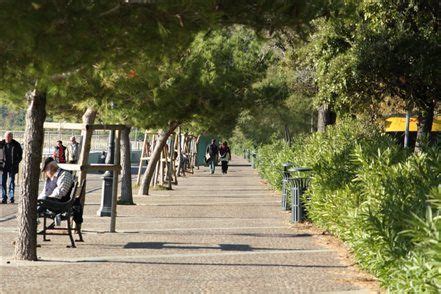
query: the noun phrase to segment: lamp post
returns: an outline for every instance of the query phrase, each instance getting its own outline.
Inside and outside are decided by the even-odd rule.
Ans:
[[[101,198],[101,202],[99,210],[97,211],[97,215],[102,217],[105,216],[111,216],[112,200],[113,175],[113,171],[106,171],[103,176],[103,185]],[[111,130],[109,134],[108,148],[108,152],[107,154],[105,164],[114,164],[115,135],[115,130]]]

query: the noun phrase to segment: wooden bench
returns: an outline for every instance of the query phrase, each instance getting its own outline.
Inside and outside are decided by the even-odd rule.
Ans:
[[[84,195],[85,183],[84,179],[80,185],[78,185],[78,181],[75,181],[71,190],[69,200],[64,202],[61,202],[49,199],[42,200],[38,200],[38,206],[43,211],[38,213],[38,217],[43,219],[43,230],[37,233],[39,235],[43,235],[43,241],[51,241],[46,237],[49,235],[68,235],[70,239],[71,245],[66,247],[74,248],[76,247],[74,237],[73,239],[74,230],[80,236],[78,241],[83,242],[83,239],[81,231],[81,222],[75,222],[75,230],[73,227],[74,220],[78,221],[82,219],[84,201],[81,199],[81,195]],[[57,227],[55,224],[55,219],[58,215],[63,223],[64,220],[68,226],[65,227]],[[52,223],[48,225],[47,220],[52,219]]]

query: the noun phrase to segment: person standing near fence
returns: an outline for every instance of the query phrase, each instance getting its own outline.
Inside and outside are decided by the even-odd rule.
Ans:
[[[206,153],[206,161],[209,165],[211,174],[214,174],[215,170],[215,167],[217,163],[218,157],[218,147],[215,139],[212,139],[211,144],[207,146]]]
[[[4,145],[5,145],[4,141],[0,141],[0,179],[2,179],[2,177],[4,166]],[[0,190],[2,190],[2,181],[0,181]]]
[[[68,163],[73,164],[74,164],[78,163],[79,157],[79,144],[74,136],[73,135],[70,139],[70,143],[67,145],[66,152],[66,158]]]
[[[1,186],[2,194],[2,204],[7,204],[7,189],[8,191],[10,203],[14,203],[15,179],[15,175],[18,173],[19,165],[22,159],[22,153],[23,153],[21,145],[17,141],[13,139],[13,133],[8,131],[5,134],[5,139],[2,141],[4,153],[4,164],[2,176],[2,188]]]
[[[231,159],[231,152],[227,142],[225,140],[225,143],[224,141],[219,149],[219,153],[222,167],[222,172],[223,174],[227,174],[228,168],[228,164]]]
[[[57,146],[55,146],[55,149],[53,153],[53,158],[59,163],[66,163],[66,156],[65,152],[66,148],[65,145],[64,147],[61,140],[60,140],[58,141],[57,142]]]

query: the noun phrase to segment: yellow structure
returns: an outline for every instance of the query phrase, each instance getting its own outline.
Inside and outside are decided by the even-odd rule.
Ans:
[[[404,117],[391,117],[387,118],[385,122],[386,122],[385,128],[386,132],[404,132],[405,130],[406,118]],[[441,132],[441,116],[437,116],[436,118],[435,116],[432,126],[432,132]],[[411,117],[410,121],[409,130],[411,132],[416,132],[417,130],[417,118],[415,117]]]

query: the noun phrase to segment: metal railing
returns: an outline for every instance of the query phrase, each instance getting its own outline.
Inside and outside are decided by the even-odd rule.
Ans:
[[[61,140],[65,146],[69,141],[71,136],[75,136],[78,142],[81,142],[81,132],[77,130],[70,130],[68,131],[64,130],[60,132],[54,131],[45,131],[44,135],[43,152],[45,154],[52,154],[56,145],[58,140]],[[106,151],[108,148],[108,131],[95,131],[92,137],[91,144],[91,151]],[[137,134],[135,132],[131,132],[130,138],[131,142],[131,149],[135,151],[141,150],[143,142],[142,139],[137,138]],[[14,139],[20,143],[22,143],[24,139],[24,131],[12,131]],[[7,130],[0,130],[0,139],[2,139],[4,134]]]

